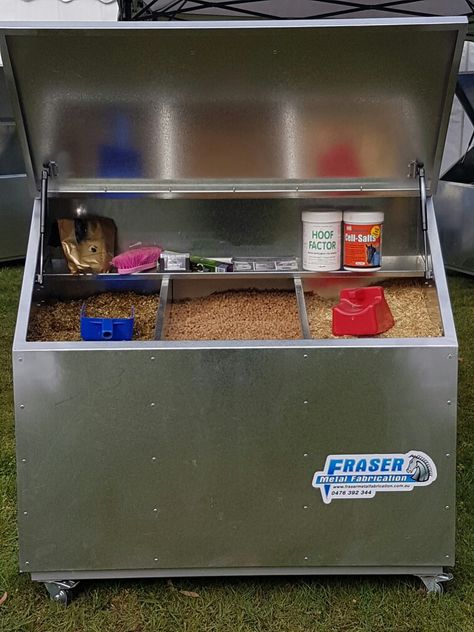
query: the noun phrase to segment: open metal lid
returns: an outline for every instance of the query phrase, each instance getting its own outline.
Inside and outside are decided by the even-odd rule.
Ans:
[[[0,24],[1,48],[32,176],[38,183],[43,163],[56,161],[59,174],[50,182],[50,191],[151,191],[166,195],[192,194],[221,195],[313,195],[317,192],[372,191],[400,194],[419,190],[416,178],[410,177],[410,162],[424,162],[429,189],[435,190],[466,26],[465,18],[322,21],[173,22],[97,24]]]

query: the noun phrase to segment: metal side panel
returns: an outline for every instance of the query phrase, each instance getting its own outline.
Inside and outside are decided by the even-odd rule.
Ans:
[[[474,185],[440,181],[436,198],[436,214],[445,264],[447,268],[474,275]]]
[[[31,219],[32,199],[28,188],[26,176],[0,177],[0,261],[19,259],[25,256],[27,247],[28,229]]]
[[[20,550],[21,570],[40,573],[87,571],[188,569],[352,567],[435,567],[454,563],[455,491],[456,348],[422,346],[409,348],[199,349],[22,351],[14,354]],[[415,449],[432,457],[438,476],[430,485],[404,492],[378,493],[372,498],[336,499],[325,505],[320,490],[312,487],[313,473],[323,469],[327,455],[405,453]]]

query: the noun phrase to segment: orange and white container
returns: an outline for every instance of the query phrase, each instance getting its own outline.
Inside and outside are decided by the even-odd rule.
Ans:
[[[382,260],[382,233],[384,217],[383,212],[364,212],[352,211],[350,212],[345,212],[343,218],[343,266],[345,270],[358,271],[372,271],[380,269]]]

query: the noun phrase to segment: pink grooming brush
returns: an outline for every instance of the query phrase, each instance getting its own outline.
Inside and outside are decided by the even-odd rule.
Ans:
[[[119,274],[130,274],[154,268],[156,266],[160,256],[161,248],[156,246],[152,246],[148,247],[141,247],[132,249],[117,256],[112,259],[112,263],[117,269]]]

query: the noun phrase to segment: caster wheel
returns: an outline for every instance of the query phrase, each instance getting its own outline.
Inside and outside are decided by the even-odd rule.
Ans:
[[[63,605],[67,605],[68,603],[68,595],[66,591],[61,589],[52,598],[54,601]]]

